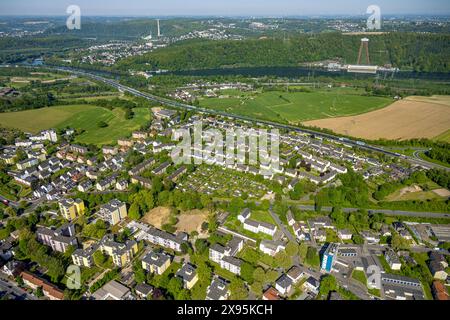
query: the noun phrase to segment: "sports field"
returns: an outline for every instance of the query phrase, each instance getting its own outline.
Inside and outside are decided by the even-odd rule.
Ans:
[[[434,96],[430,97],[410,97],[394,103],[388,107],[383,109],[356,116],[327,119],[305,122],[306,125],[330,129],[338,133],[356,137],[375,140],[381,138],[393,140],[403,140],[417,138],[422,138],[437,139],[449,142],[450,116],[450,96]]]
[[[254,117],[267,120],[284,122],[285,123],[297,124],[304,121],[362,114],[382,108],[393,102],[390,98],[363,96],[359,91],[353,90],[336,88],[328,90],[318,90],[310,92],[292,92],[272,91],[260,93],[241,93],[241,95],[224,95],[221,97],[200,99],[200,106],[236,114]]]
[[[121,109],[110,110],[103,108],[90,105],[70,105],[7,113],[0,113],[0,125],[5,127],[16,128],[26,132],[35,133],[48,128],[63,128],[68,127],[86,131],[77,137],[75,142],[100,145],[113,143],[119,138],[126,136],[143,125],[150,120],[150,113],[148,109],[144,108],[138,108],[134,109],[135,117],[127,121],[124,117],[124,111]],[[106,122],[109,127],[101,128],[97,127],[100,121]]]

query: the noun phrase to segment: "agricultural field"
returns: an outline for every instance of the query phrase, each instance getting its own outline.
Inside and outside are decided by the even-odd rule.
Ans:
[[[138,108],[134,109],[134,118],[126,121],[123,109],[115,109],[111,110],[91,105],[68,105],[66,106],[61,106],[0,114],[0,125],[9,128],[16,128],[26,132],[35,133],[45,129],[54,128],[64,128],[68,127],[80,130],[85,130],[82,134],[76,137],[76,142],[90,144],[101,145],[114,143],[119,138],[126,136],[143,125],[150,120],[150,113],[148,109],[144,108]],[[97,127],[100,121],[106,122],[109,127],[101,128]]]
[[[246,93],[248,92],[227,92],[227,94],[214,98],[204,98],[199,100],[200,106],[221,111],[263,119],[268,120],[294,124],[298,124],[304,121],[337,117],[357,115],[383,108],[392,102],[392,99],[381,97],[363,96],[361,90],[346,88],[335,88],[326,90],[319,90],[308,92],[284,92],[280,91],[258,92]]]
[[[383,109],[356,116],[327,119],[305,122],[306,125],[314,127],[326,128],[338,133],[361,138],[374,140],[383,138],[393,140],[405,140],[415,138],[421,138],[438,139],[444,141],[450,142],[449,127],[450,129],[450,96],[434,96],[430,97],[411,97],[398,101]]]

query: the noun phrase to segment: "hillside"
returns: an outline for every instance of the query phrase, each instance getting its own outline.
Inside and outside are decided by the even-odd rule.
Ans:
[[[341,59],[346,63],[356,63],[361,36],[355,35],[345,35],[338,33],[323,33],[315,35],[302,35],[285,40],[268,38],[262,39],[252,39],[241,41],[187,41],[137,57],[126,59],[120,62],[116,67],[123,70],[134,69],[147,70],[151,68],[159,68],[171,70],[184,70],[207,69],[234,67],[296,66],[301,63],[329,59]],[[450,35],[424,34],[396,33],[370,36],[370,53],[372,62],[378,65],[391,64],[404,70],[410,70],[430,72],[446,72],[450,71],[448,56],[450,56]]]

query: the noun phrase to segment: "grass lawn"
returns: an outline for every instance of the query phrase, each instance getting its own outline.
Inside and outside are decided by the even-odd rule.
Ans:
[[[442,141],[450,143],[450,130],[447,131],[438,136],[433,139],[433,140],[438,141]]]
[[[297,123],[304,121],[343,116],[350,116],[364,113],[385,107],[393,101],[389,98],[364,96],[356,91],[342,91],[335,89],[329,90],[319,90],[311,92],[290,92],[292,93],[278,91],[266,92],[258,94],[245,94],[244,97],[216,98],[208,98],[200,100],[200,105],[204,107],[237,114],[269,120],[282,122]]]
[[[352,273],[352,278],[360,282],[365,285],[367,285],[367,279],[364,272],[359,270],[354,270]]]
[[[81,143],[101,145],[115,143],[117,139],[126,136],[150,120],[150,111],[146,108],[138,108],[134,109],[135,114],[133,119],[128,120],[124,119],[124,111],[120,109],[109,110],[105,108],[98,107],[90,105],[68,105],[17,112],[5,113],[0,114],[0,125],[7,127],[19,129],[26,132],[36,133],[42,130],[50,128],[62,128],[69,127],[86,131],[75,139],[77,143]],[[100,128],[96,125],[101,121],[107,122],[108,127],[104,128]]]
[[[275,225],[275,222],[269,212],[265,211],[252,211],[250,218],[257,221],[269,223]]]

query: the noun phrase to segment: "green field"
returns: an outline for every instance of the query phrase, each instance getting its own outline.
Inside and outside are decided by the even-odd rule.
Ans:
[[[433,140],[438,141],[442,141],[450,143],[450,130],[447,131],[438,136],[433,139]]]
[[[114,143],[118,138],[125,137],[133,131],[138,129],[148,121],[150,120],[150,113],[148,109],[144,108],[138,108],[134,109],[135,115],[133,119],[129,120],[124,120],[124,111],[121,109],[110,110],[103,108],[90,105],[70,105],[66,106],[62,106],[0,114],[0,125],[6,127],[19,129],[26,132],[35,133],[48,128],[63,128],[68,127],[86,131],[76,137],[76,142],[81,143],[101,145]],[[107,122],[108,127],[104,128],[100,128],[96,125],[101,121]]]
[[[203,107],[268,120],[292,123],[327,118],[356,115],[382,108],[390,104],[393,100],[383,97],[362,96],[361,91],[353,90],[342,90],[337,88],[328,90],[319,90],[311,92],[290,92],[272,91],[260,93],[243,93],[237,94],[233,92],[226,92],[230,94],[221,97],[200,99],[200,105]]]

